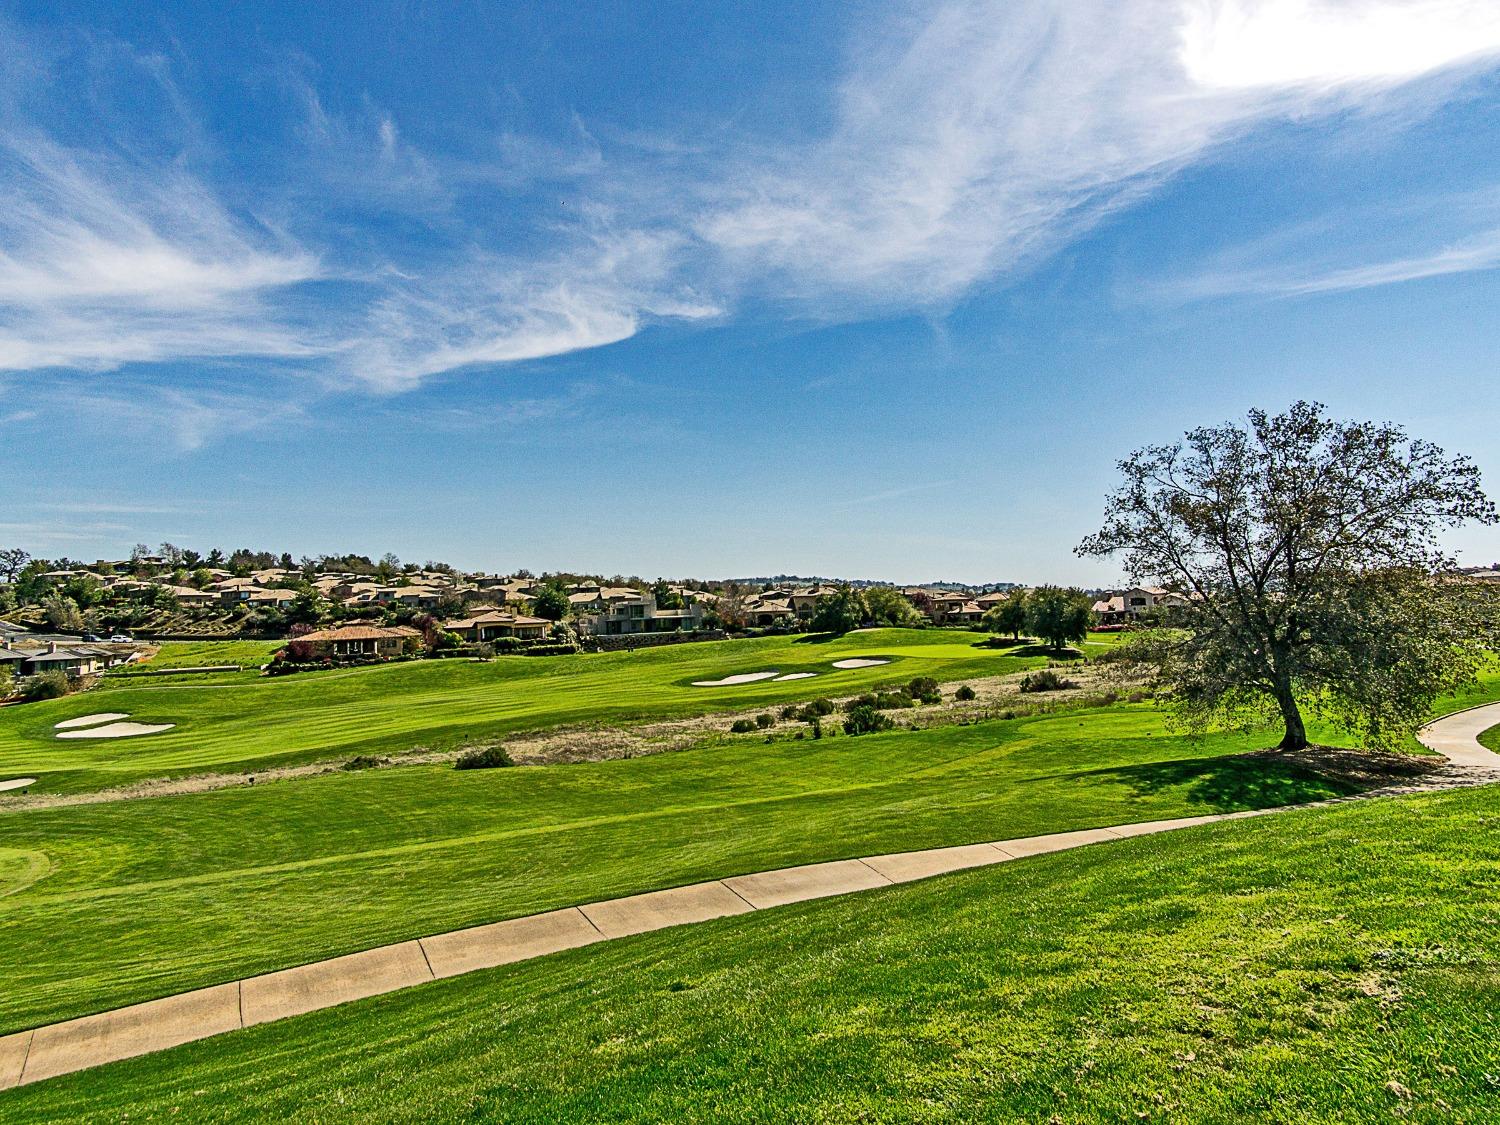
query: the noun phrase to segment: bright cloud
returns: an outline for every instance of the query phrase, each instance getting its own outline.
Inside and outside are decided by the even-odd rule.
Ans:
[[[296,85],[304,117],[291,133],[346,173],[349,206],[381,216],[366,229],[308,220],[295,239],[228,205],[186,161],[87,153],[46,140],[31,123],[0,123],[0,369],[95,368],[197,357],[277,357],[344,384],[399,391],[441,372],[547,357],[623,341],[654,321],[720,316],[741,291],[776,297],[817,315],[858,316],[879,310],[940,308],[985,281],[1032,264],[1260,122],[1337,110],[1391,87],[1500,53],[1500,8],[1491,0],[950,0],[907,7],[852,42],[827,131],[814,139],[743,138],[692,164],[643,163],[602,149],[583,126],[589,171],[559,173],[583,204],[578,218],[507,240],[454,204],[476,185],[509,183],[502,158],[493,173],[422,154],[390,113],[367,105],[365,118],[347,122],[325,111],[310,83]],[[1495,254],[1488,243],[1329,277],[1325,287],[1359,284],[1363,275],[1396,277],[1483,267]],[[428,231],[420,266],[383,239],[393,214]],[[346,287],[340,303],[320,303],[319,281]],[[606,223],[588,198],[615,190]],[[214,432],[217,405],[184,439]]]
[[[1182,59],[1189,79],[1207,88],[1236,89],[1295,86],[1329,86],[1343,83],[1401,81],[1500,51],[1500,6],[1484,0],[1210,0],[1190,5],[1183,33]]]
[[[1500,50],[1500,10],[1487,0],[1408,3],[1401,0],[1122,2],[1118,0],[952,0],[864,45],[839,93],[837,127],[817,144],[762,163],[734,205],[711,212],[699,223],[704,238],[801,297],[903,305],[949,301],[984,279],[1028,264],[1242,131],[1270,119],[1341,108],[1362,92],[1349,84],[1408,80]]]

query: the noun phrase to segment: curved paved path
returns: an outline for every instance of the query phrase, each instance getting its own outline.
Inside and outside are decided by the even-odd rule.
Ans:
[[[0,1037],[0,1090],[159,1050],[230,1031],[485,968],[494,967],[618,937],[926,878],[945,873],[1135,836],[1280,811],[1267,809],[1163,820],[977,844],[851,859],[744,875],[564,909],[394,944]],[[1453,766],[1431,781],[1385,792],[1479,784],[1500,779],[1500,756],[1478,745],[1476,735],[1500,721],[1499,703],[1441,718],[1418,733],[1423,743],[1448,757]]]

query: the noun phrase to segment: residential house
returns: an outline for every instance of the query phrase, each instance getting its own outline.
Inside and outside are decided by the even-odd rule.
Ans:
[[[364,625],[348,625],[316,631],[293,639],[293,643],[305,647],[317,659],[388,658],[400,655],[406,650],[408,641],[415,639],[420,641],[421,631],[405,626],[388,627]]]
[[[607,592],[625,594],[603,600],[600,608],[580,618],[580,627],[595,636],[613,636],[649,633],[684,632],[695,631],[702,626],[703,606],[692,602],[679,609],[666,609],[658,606],[654,593],[633,590],[626,592],[622,589]]]
[[[85,646],[65,646],[55,642],[49,642],[41,648],[21,647],[0,649],[0,662],[11,666],[16,675],[24,677],[50,671],[61,671],[72,677],[94,674],[108,663],[106,650]]]
[[[458,635],[468,642],[486,642],[502,638],[513,638],[527,640],[537,640],[542,639],[551,623],[546,619],[503,610],[493,607],[482,606],[473,608],[465,618],[446,622],[442,628]]]
[[[1190,604],[1187,597],[1163,587],[1136,586],[1126,589],[1095,602],[1092,608],[1099,615],[1101,624],[1110,625],[1128,623],[1148,614],[1157,613]]]
[[[211,606],[220,602],[220,596],[211,590],[200,590],[193,587],[170,585],[160,586],[173,595],[181,606],[187,607],[200,606]]]
[[[794,589],[787,594],[785,600],[799,620],[808,621],[814,616],[820,601],[839,592],[835,587],[824,585]]]
[[[792,624],[797,620],[797,616],[788,599],[764,595],[760,595],[746,600],[745,607],[747,624],[758,629]]]

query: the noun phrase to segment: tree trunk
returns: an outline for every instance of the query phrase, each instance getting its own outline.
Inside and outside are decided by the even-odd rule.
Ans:
[[[1304,749],[1309,745],[1302,717],[1290,684],[1278,684],[1275,696],[1285,727],[1284,737],[1277,748],[1283,751],[1292,751]]]

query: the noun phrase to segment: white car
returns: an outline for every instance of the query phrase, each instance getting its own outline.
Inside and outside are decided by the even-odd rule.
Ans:
[[[133,643],[133,638],[128,635],[120,633],[116,633],[109,638],[110,643]]]

